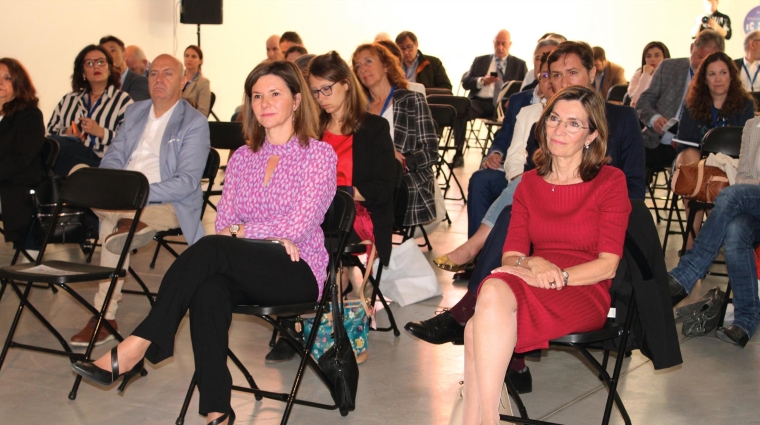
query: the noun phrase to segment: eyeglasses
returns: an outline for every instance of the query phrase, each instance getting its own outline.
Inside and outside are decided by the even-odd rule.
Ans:
[[[98,67],[102,67],[106,65],[108,61],[104,58],[100,59],[94,60],[88,60],[84,61],[84,66],[91,68]]]
[[[408,51],[412,51],[415,46],[414,44],[408,44],[404,46],[398,45],[399,49],[403,52]]]
[[[549,78],[549,73],[547,72],[542,72],[540,73],[539,74],[539,80],[545,80]]]
[[[566,131],[571,134],[576,134],[582,129],[588,129],[589,127],[582,126],[580,122],[572,119],[567,121],[561,120],[558,116],[554,115],[548,115],[545,120],[545,124],[549,127],[553,128],[557,128],[560,123],[564,123]]]
[[[314,99],[318,100],[320,92],[323,96],[331,96],[333,91],[332,88],[338,82],[334,82],[333,84],[326,86],[316,90],[311,90],[311,93]]]

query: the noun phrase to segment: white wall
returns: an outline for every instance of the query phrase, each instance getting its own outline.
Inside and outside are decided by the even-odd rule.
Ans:
[[[420,50],[442,60],[455,87],[475,56],[492,52],[491,40],[501,27],[510,30],[513,39],[512,54],[528,61],[539,36],[548,31],[560,33],[573,40],[581,40],[606,48],[608,59],[625,67],[628,79],[640,64],[641,51],[647,42],[657,39],[667,44],[674,58],[688,55],[690,29],[696,16],[702,12],[702,0],[508,0],[496,1],[474,0],[463,1],[441,0],[224,0],[224,24],[220,26],[202,26],[202,46],[205,58],[204,72],[217,96],[216,114],[226,121],[241,101],[244,78],[257,63],[266,58],[264,42],[269,35],[294,30],[300,34],[310,52],[319,54],[334,49],[347,59],[358,44],[372,40],[377,32],[385,31],[393,36],[403,30],[415,31],[420,41]],[[116,35],[127,43],[141,46],[151,58],[161,53],[171,53],[180,57],[185,47],[196,42],[196,26],[180,24],[176,0],[0,0],[3,15],[0,55],[17,58],[28,68],[37,87],[46,119],[62,96],[69,91],[73,60],[81,48],[107,34]],[[722,0],[719,9],[733,19],[734,36],[727,43],[727,53],[733,57],[742,57],[743,21],[748,11],[759,4],[756,0]]]

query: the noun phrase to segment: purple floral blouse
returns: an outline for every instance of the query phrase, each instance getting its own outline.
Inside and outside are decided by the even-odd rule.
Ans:
[[[311,139],[308,148],[301,147],[295,137],[283,145],[273,145],[265,141],[262,148],[255,153],[247,146],[240,147],[231,157],[227,166],[223,193],[218,205],[215,226],[217,232],[233,224],[245,224],[245,237],[250,239],[285,238],[294,242],[300,250],[300,256],[310,267],[318,283],[320,298],[326,276],[328,254],[324,245],[324,235],[320,226],[336,192],[336,171],[337,157],[330,145],[324,142]],[[281,156],[268,185],[263,184],[268,159],[274,155]]]

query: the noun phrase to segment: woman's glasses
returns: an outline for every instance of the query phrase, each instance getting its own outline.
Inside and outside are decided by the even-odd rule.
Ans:
[[[559,127],[560,123],[564,123],[566,131],[571,134],[576,134],[582,129],[588,129],[589,127],[582,126],[580,122],[576,120],[572,119],[566,121],[562,120],[556,115],[548,115],[545,120],[545,124],[549,127],[554,128]]]
[[[102,67],[106,65],[108,61],[104,58],[101,59],[93,60],[88,60],[84,61],[84,65],[87,67],[91,68],[98,67]]]
[[[311,90],[312,97],[316,100],[318,100],[320,92],[323,96],[331,96],[333,91],[332,88],[338,82],[334,82],[333,84],[326,86],[316,90]]]

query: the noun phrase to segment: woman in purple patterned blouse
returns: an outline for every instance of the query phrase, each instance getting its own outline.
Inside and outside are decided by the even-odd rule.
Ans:
[[[319,113],[297,66],[287,61],[268,61],[260,64],[248,75],[245,84],[244,130],[248,145],[237,150],[230,159],[216,221],[217,235],[205,237],[185,251],[168,270],[162,282],[155,305],[147,317],[127,339],[94,363],[78,363],[72,366],[76,373],[106,386],[123,375],[128,379],[143,370],[143,356],[154,364],[173,355],[175,332],[186,312],[190,310],[190,325],[196,369],[195,374],[201,395],[199,409],[200,415],[206,415],[213,425],[232,424],[235,418],[230,406],[231,378],[227,365],[228,330],[234,304],[288,304],[315,301],[321,295],[328,259],[320,225],[336,191],[336,155],[329,145],[316,139]]]

